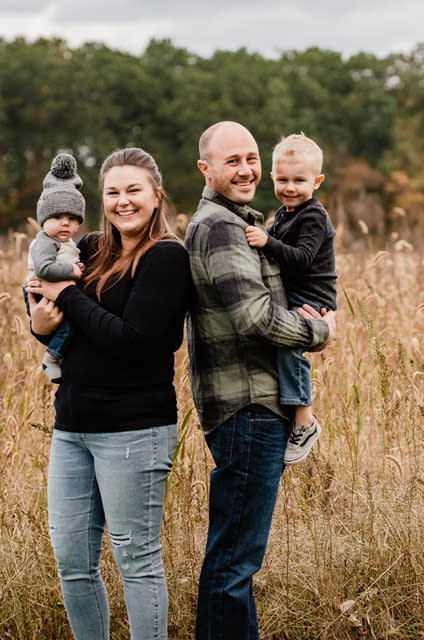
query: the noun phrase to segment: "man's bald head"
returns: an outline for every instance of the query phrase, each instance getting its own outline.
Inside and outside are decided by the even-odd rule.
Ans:
[[[200,170],[205,177],[206,185],[235,203],[244,204],[251,202],[255,194],[256,187],[261,177],[261,165],[257,143],[248,129],[239,123],[231,121],[223,121],[215,124],[205,130],[199,141],[199,148],[200,158],[197,163]]]
[[[223,134],[236,132],[238,130],[244,131],[246,135],[253,137],[249,130],[238,122],[232,121],[221,121],[212,125],[203,132],[199,140],[199,158],[202,160],[207,160],[214,145],[214,139],[221,136]],[[217,134],[221,134],[218,137]]]

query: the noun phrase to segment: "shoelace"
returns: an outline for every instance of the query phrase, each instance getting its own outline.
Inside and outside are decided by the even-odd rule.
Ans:
[[[301,427],[298,432],[293,431],[290,436],[289,439],[290,443],[292,443],[296,445],[301,439],[305,431],[305,427]]]

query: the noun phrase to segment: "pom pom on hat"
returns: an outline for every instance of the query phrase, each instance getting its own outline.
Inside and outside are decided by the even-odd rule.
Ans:
[[[69,154],[64,153],[56,156],[53,160],[51,166],[50,173],[54,176],[61,179],[69,179],[76,176],[77,164],[75,158]]]
[[[43,190],[37,204],[37,219],[41,227],[47,219],[61,213],[67,213],[78,217],[83,223],[85,215],[85,201],[80,191],[83,183],[77,172],[77,164],[75,158],[66,152],[58,155],[53,159],[50,170],[44,179],[43,184]]]

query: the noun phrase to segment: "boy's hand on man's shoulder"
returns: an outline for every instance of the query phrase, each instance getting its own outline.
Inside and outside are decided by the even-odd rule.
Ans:
[[[259,247],[261,248],[265,246],[268,240],[268,234],[264,230],[259,227],[254,226],[250,225],[245,230],[247,240],[249,245],[253,247]]]

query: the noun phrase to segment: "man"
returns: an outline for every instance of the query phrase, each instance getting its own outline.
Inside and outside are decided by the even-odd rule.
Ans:
[[[195,640],[259,640],[252,576],[261,566],[267,542],[281,474],[284,467],[284,453],[289,433],[289,421],[278,401],[279,395],[276,362],[276,347],[312,349],[326,343],[335,331],[335,316],[331,311],[323,319],[309,307],[301,313],[289,312],[279,274],[279,267],[246,243],[245,227],[263,223],[263,216],[247,206],[252,200],[261,177],[261,164],[257,145],[251,133],[239,123],[219,122],[206,130],[200,138],[198,167],[207,181],[199,207],[188,228],[186,238],[195,289],[189,324],[189,344],[193,395],[205,436],[216,465],[211,474],[209,532],[200,580]]]

